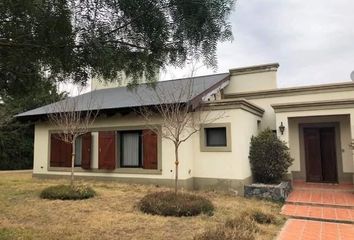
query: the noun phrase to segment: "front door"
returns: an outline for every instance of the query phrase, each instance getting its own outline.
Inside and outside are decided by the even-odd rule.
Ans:
[[[306,175],[307,181],[312,182],[337,182],[337,169],[335,135],[335,131],[334,127],[323,127],[321,128],[304,128],[304,141],[305,149],[306,171]]]

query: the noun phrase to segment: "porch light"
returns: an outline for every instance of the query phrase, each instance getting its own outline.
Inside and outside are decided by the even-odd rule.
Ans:
[[[280,127],[279,125],[279,130],[281,133],[282,136],[283,134],[285,129],[285,125],[284,127],[283,123],[282,121]]]

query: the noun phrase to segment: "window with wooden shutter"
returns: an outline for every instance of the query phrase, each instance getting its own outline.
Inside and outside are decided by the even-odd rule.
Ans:
[[[74,166],[77,167],[81,167],[82,159],[82,150],[83,152],[82,145],[82,138],[83,137],[79,136],[76,138],[75,145],[75,155]]]
[[[142,139],[143,137],[143,168],[146,169],[157,169],[158,167],[158,152],[157,148],[158,144],[158,138],[156,133],[150,130],[143,130]]]
[[[51,134],[51,140],[50,163],[50,167],[71,167],[72,151],[72,145],[69,143],[65,142],[61,140],[58,134]]]
[[[134,168],[141,167],[141,135],[141,131],[123,131],[121,132],[120,133],[120,166],[123,167],[129,167]]]
[[[81,167],[84,169],[91,169],[91,162],[92,156],[91,152],[92,142],[92,137],[91,133],[87,133],[81,136],[81,151],[82,149],[81,156]]]
[[[99,132],[99,169],[101,169],[114,170],[116,166],[116,132],[112,131],[105,131],[103,132]]]

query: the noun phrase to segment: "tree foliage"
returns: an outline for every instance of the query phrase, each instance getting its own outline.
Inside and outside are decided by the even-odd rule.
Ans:
[[[32,163],[33,126],[15,121],[13,115],[49,103],[61,98],[54,86],[61,81],[71,81],[85,85],[90,77],[102,77],[108,81],[116,78],[122,70],[133,79],[132,85],[144,74],[148,81],[155,79],[156,70],[169,64],[179,66],[189,58],[200,58],[209,66],[216,67],[216,48],[218,42],[232,39],[231,28],[227,20],[232,8],[233,0],[66,0],[1,0],[0,5],[0,163],[9,167],[16,161],[25,161],[27,167]]]
[[[15,114],[58,100],[65,96],[65,93],[61,94],[58,94],[55,86],[53,83],[39,79],[27,79],[29,80],[28,84],[21,86],[21,89],[12,89],[11,95],[5,93],[5,91],[0,91],[0,118],[0,170],[19,169],[28,169],[32,167],[33,161],[33,125],[30,123],[17,121],[14,117]]]
[[[0,88],[9,87],[25,74],[40,74],[54,81],[60,81],[69,79],[85,84],[89,76],[99,76],[109,80],[116,78],[119,71],[123,71],[137,80],[144,72],[148,80],[153,79],[157,69],[167,64],[180,65],[190,57],[202,58],[207,65],[212,67],[216,67],[216,48],[218,42],[232,39],[231,27],[227,20],[233,5],[233,0],[79,0],[1,0],[0,5]]]

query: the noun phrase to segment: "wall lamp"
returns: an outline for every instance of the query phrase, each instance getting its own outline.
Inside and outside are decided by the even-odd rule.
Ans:
[[[284,126],[282,121],[280,127],[279,125],[279,130],[281,133],[282,136],[285,130],[285,126]]]

